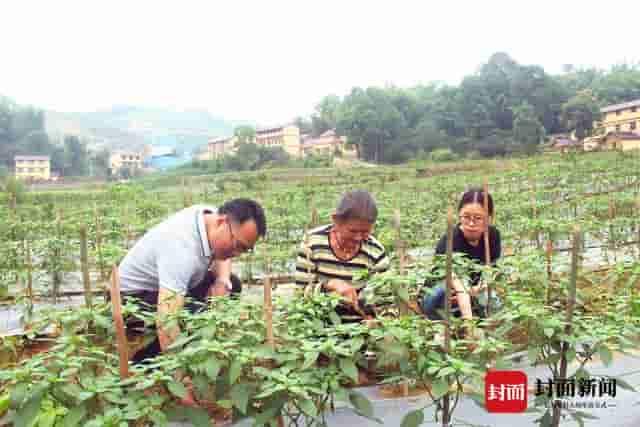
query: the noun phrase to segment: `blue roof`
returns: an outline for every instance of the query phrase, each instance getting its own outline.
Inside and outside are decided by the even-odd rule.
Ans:
[[[165,170],[174,168],[189,162],[191,158],[185,157],[180,157],[165,155],[167,156],[159,156],[153,157],[149,159],[145,162],[147,166],[153,167],[153,168],[161,170]]]

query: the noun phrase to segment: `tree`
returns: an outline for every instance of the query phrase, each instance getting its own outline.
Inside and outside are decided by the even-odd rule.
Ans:
[[[300,116],[299,116],[294,120],[294,124],[300,129],[300,133],[303,134],[311,134],[313,130],[312,124],[310,120]]]
[[[19,150],[24,154],[29,154],[48,155],[52,152],[52,147],[47,134],[41,130],[35,130],[28,133],[22,142],[22,148]]]
[[[255,141],[256,131],[252,126],[245,125],[239,126],[234,129],[234,136],[236,137],[239,144],[252,143]]]
[[[83,176],[87,175],[88,165],[88,155],[86,145],[80,141],[78,137],[71,135],[69,135],[64,138],[65,164],[65,171],[67,175],[78,176]]]
[[[514,140],[522,146],[524,152],[528,154],[535,154],[537,147],[544,138],[545,134],[544,128],[536,116],[534,108],[526,102],[525,102],[515,109],[514,114],[515,116],[513,134]]]
[[[600,114],[598,105],[592,91],[588,90],[584,90],[574,96],[562,105],[562,119],[567,129],[574,130],[577,138],[581,139],[590,134],[593,127],[593,121],[600,119]]]
[[[315,111],[311,118],[312,131],[314,136],[318,136],[330,129],[336,128],[340,115],[341,101],[339,97],[335,95],[327,95],[315,106]]]
[[[109,161],[110,159],[110,154],[108,150],[105,149],[93,154],[89,160],[91,167],[92,171],[92,175],[106,177],[108,177],[109,173],[108,171],[110,167]]]

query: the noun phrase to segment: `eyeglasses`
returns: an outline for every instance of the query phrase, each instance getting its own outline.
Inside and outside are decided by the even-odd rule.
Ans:
[[[466,225],[477,224],[479,225],[484,224],[485,220],[485,216],[475,215],[461,215],[460,218],[461,222]]]
[[[244,253],[253,251],[253,247],[247,245],[242,242],[236,238],[231,225],[231,222],[227,222],[231,236],[232,240],[232,252],[235,254],[239,254],[237,255]]]

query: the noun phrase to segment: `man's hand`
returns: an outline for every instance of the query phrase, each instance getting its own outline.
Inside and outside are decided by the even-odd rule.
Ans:
[[[330,292],[334,292],[340,295],[350,302],[354,307],[358,307],[358,295],[356,290],[353,286],[348,283],[341,280],[335,279],[331,279],[326,283],[324,287]]]
[[[210,286],[209,291],[209,297],[216,297],[225,296],[230,294],[230,288],[231,282],[226,280],[216,279],[216,281]]]

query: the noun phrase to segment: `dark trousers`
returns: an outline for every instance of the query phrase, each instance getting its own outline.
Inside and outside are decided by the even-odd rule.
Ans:
[[[161,353],[160,343],[155,329],[155,325],[145,325],[142,319],[134,317],[130,317],[125,320],[128,332],[132,335],[144,335],[147,328],[153,331],[155,338],[152,342],[142,349],[135,353],[132,359],[134,364],[138,364],[153,358]],[[216,277],[213,272],[208,271],[204,278],[198,285],[187,292],[186,298],[189,300],[185,306],[191,313],[196,313],[204,309],[210,287],[215,281]],[[142,309],[153,315],[157,314],[158,291],[142,291],[134,294],[122,294],[123,305],[130,298],[134,298],[145,303]],[[233,287],[231,292],[232,296],[239,295],[242,287],[240,279],[235,275],[231,273],[231,280]]]

